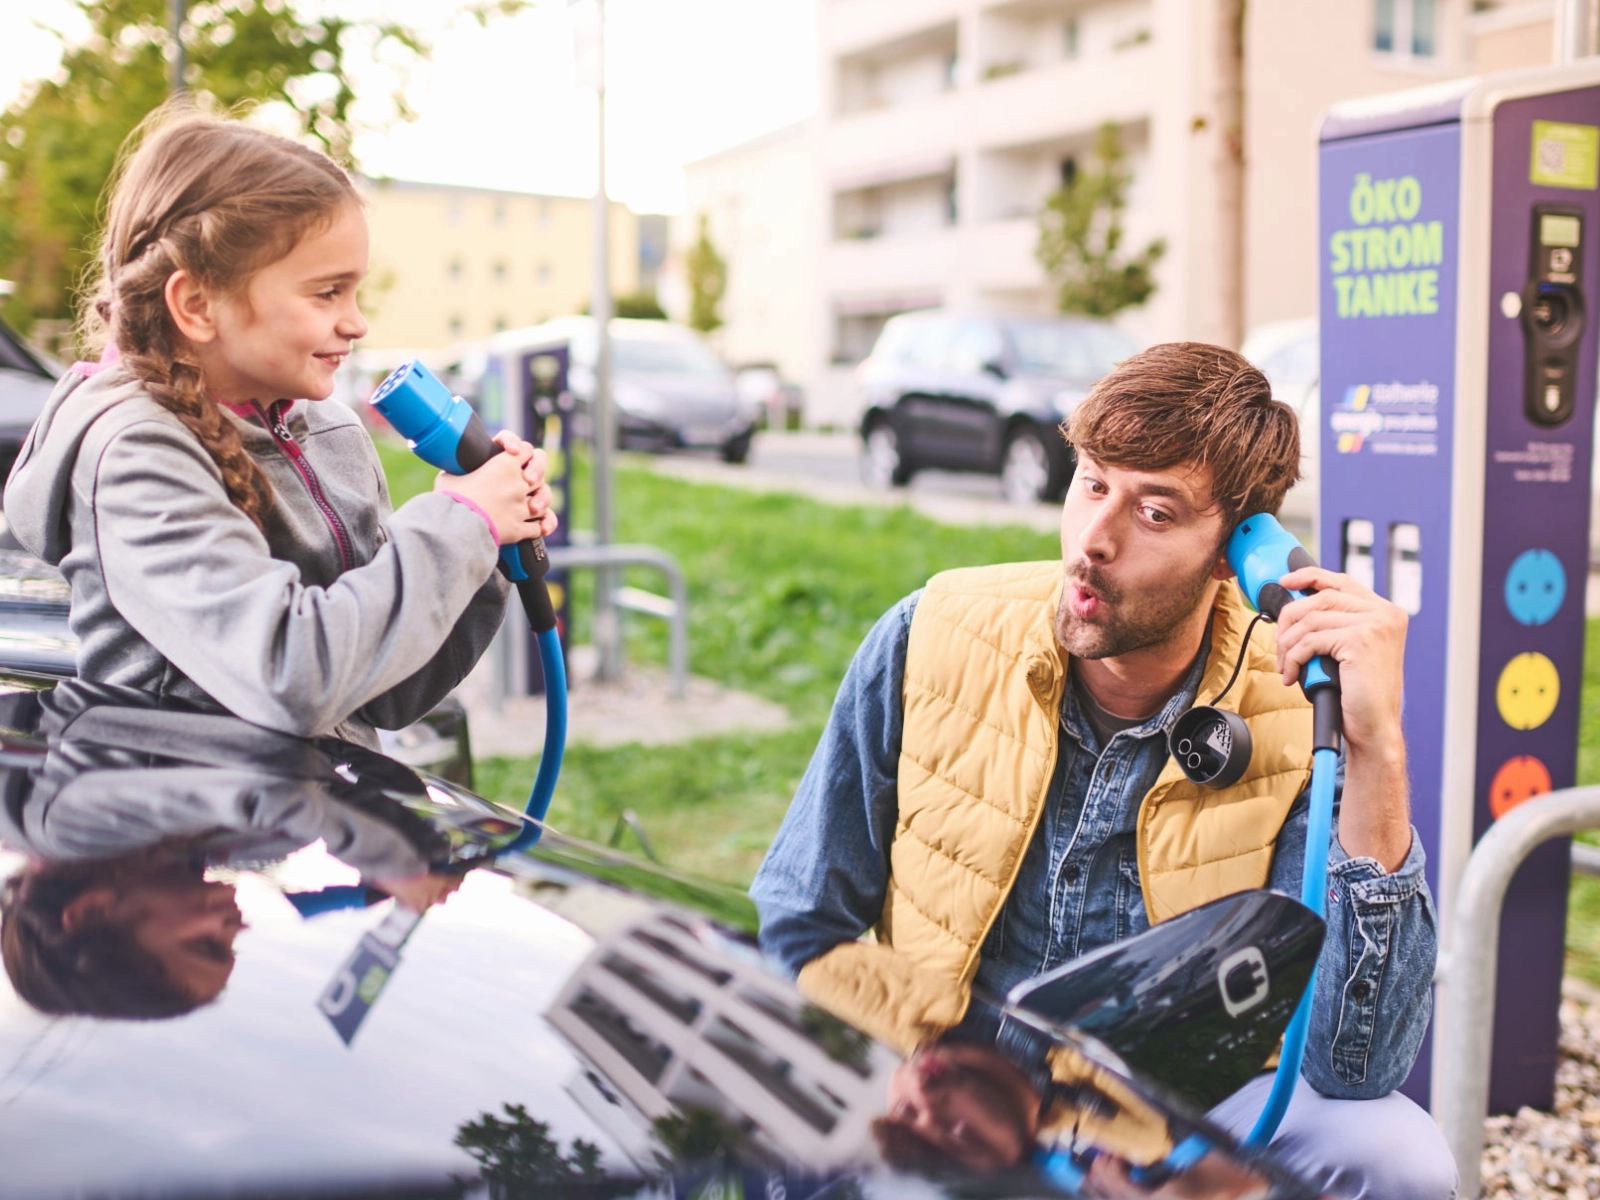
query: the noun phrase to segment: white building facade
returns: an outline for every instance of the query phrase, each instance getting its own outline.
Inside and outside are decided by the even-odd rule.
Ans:
[[[1091,167],[1098,130],[1115,124],[1133,174],[1123,245],[1135,250],[1160,237],[1166,244],[1152,300],[1117,321],[1139,340],[1228,340],[1221,285],[1228,268],[1219,187],[1222,40],[1227,34],[1223,0],[818,0],[820,89],[816,119],[688,167],[688,206],[673,239],[680,251],[703,210],[730,268],[722,344],[733,362],[770,358],[805,387],[807,423],[852,427],[860,409],[853,371],[890,315],[918,307],[1042,313],[1053,311],[1053,292],[1035,257],[1039,209],[1067,176]],[[1336,101],[1469,74],[1551,61],[1553,0],[1251,0],[1243,28],[1244,248],[1237,265],[1245,327],[1316,314],[1316,134],[1321,115]]]

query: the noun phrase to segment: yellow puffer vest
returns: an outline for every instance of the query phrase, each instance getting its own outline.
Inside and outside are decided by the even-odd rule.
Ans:
[[[1058,561],[957,570],[933,577],[919,600],[910,631],[903,689],[904,723],[898,775],[898,824],[890,852],[891,877],[875,944],[847,943],[805,966],[800,986],[815,1001],[905,1051],[942,1033],[962,1019],[984,939],[1015,881],[1043,810],[1057,755],[1060,705],[1068,670],[1053,633],[1064,573]],[[1309,706],[1298,689],[1284,686],[1275,668],[1275,639],[1265,626],[1254,635],[1245,668],[1220,707],[1239,712],[1253,733],[1254,753],[1246,775],[1232,787],[1217,792],[1190,783],[1170,759],[1141,805],[1137,827],[1138,866],[1147,913],[1153,924],[1235,892],[1265,886],[1278,834],[1293,802],[1309,781],[1312,732]],[[1215,697],[1233,670],[1251,614],[1232,584],[1219,589],[1199,697]]]

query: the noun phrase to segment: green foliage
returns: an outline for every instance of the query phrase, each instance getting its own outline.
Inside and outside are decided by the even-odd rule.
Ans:
[[[563,1153],[560,1142],[550,1137],[548,1124],[531,1118],[524,1105],[507,1103],[502,1108],[509,1120],[502,1120],[491,1113],[485,1113],[477,1120],[464,1123],[458,1131],[454,1142],[480,1163],[482,1181],[487,1185],[491,1200],[521,1200],[525,1197],[560,1195],[569,1188],[574,1193],[593,1194],[594,1186],[605,1180],[597,1145],[575,1138],[568,1153]]]
[[[1039,218],[1039,234],[1034,254],[1056,287],[1058,309],[1062,312],[1109,318],[1124,309],[1143,305],[1157,289],[1152,271],[1166,250],[1164,239],[1156,239],[1136,254],[1124,254],[1122,222],[1131,175],[1124,165],[1126,157],[1115,125],[1108,123],[1101,128],[1096,147],[1094,169],[1081,170],[1048,198]]]
[[[67,47],[57,76],[30,86],[0,117],[0,275],[16,284],[3,312],[7,320],[26,332],[36,319],[67,320],[92,247],[103,189],[125,137],[167,97],[169,37],[165,0],[74,0],[90,26],[87,40]],[[419,36],[402,24],[303,16],[291,0],[232,0],[191,5],[183,30],[187,85],[200,108],[223,109],[250,102],[284,106],[302,135],[343,163],[350,163],[356,94],[348,69],[351,60],[379,54],[412,62],[429,52]],[[411,115],[397,89],[390,103],[402,120]],[[481,5],[469,11],[483,20],[496,7]]]
[[[686,1165],[703,1163],[722,1157],[739,1146],[739,1138],[719,1115],[705,1108],[691,1107],[656,1119],[651,1125],[656,1138],[671,1157],[670,1164]]]
[[[698,331],[709,333],[724,324],[718,310],[726,289],[727,279],[727,265],[710,240],[708,215],[701,213],[698,222],[698,236],[686,259],[686,270],[690,294],[689,325]]]
[[[666,313],[653,293],[641,292],[614,297],[614,317],[631,319],[664,320],[668,318]]]

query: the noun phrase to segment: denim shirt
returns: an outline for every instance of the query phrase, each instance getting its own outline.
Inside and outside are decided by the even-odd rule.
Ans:
[[[903,676],[910,623],[920,593],[913,594],[882,617],[860,647],[841,686],[832,714],[787,815],[750,889],[761,918],[761,948],[791,974],[836,945],[859,937],[880,919],[889,877],[889,850],[896,826]],[[1166,731],[1194,703],[1206,656],[1203,650],[1178,693],[1146,723],[1118,733],[1102,748],[1070,684],[1063,690],[1059,750],[1045,808],[1016,881],[982,947],[976,985],[1002,995],[1018,982],[1148,928],[1134,845],[1138,808],[1166,763]],[[1424,856],[1415,831],[1406,861],[1390,875],[1372,858],[1347,856],[1338,839],[1337,812],[1329,852],[1328,932],[1322,949],[1303,1075],[1320,1093],[1337,1098],[1370,1099],[1396,1089],[1409,1072],[1428,1024],[1436,950],[1436,914],[1423,874]],[[1308,817],[1308,795],[1302,792],[1292,807],[1277,841],[1268,887],[1299,897]]]

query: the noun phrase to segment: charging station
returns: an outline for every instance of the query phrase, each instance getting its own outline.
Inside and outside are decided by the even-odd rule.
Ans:
[[[524,329],[498,333],[488,342],[484,358],[469,365],[469,372],[476,375],[474,407],[491,430],[508,429],[545,450],[549,458],[547,480],[552,490],[552,508],[561,520],[555,532],[544,540],[549,548],[570,545],[572,444],[574,401],[568,386],[570,355],[566,340],[553,341]],[[513,605],[496,643],[499,693],[513,695],[542,694],[544,687],[538,649]],[[569,605],[568,572],[552,568],[545,580],[556,613],[563,652],[567,648]]]
[[[1583,660],[1596,380],[1600,240],[1600,63],[1593,61],[1461,81],[1335,106],[1321,130],[1319,196],[1321,387],[1319,560],[1366,580],[1409,612],[1403,721],[1409,752],[1412,816],[1428,858],[1427,877],[1441,912],[1441,990],[1450,986],[1447,937],[1454,891],[1477,837],[1517,802],[1575,783]],[[1553,1103],[1570,847],[1562,838],[1531,855],[1510,887],[1501,929],[1490,1112]],[[1428,1103],[1432,1037],[1404,1090]]]

